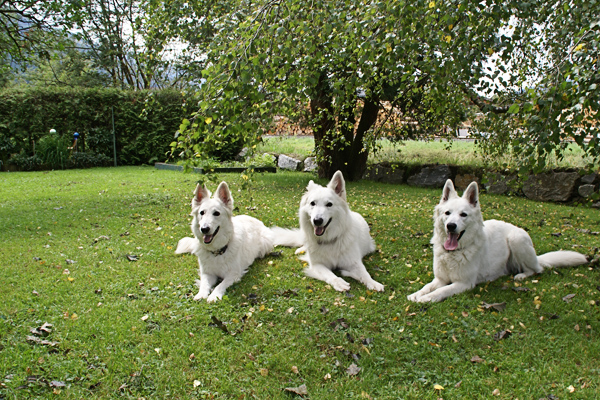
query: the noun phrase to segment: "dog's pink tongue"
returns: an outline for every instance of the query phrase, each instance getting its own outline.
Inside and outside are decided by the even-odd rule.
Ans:
[[[204,235],[203,237],[204,243],[208,244],[209,243],[212,241],[213,235]]]
[[[449,233],[448,239],[444,242],[444,247],[447,251],[451,251],[455,250],[458,246],[458,240],[459,234],[457,233]]]
[[[324,231],[325,231],[325,227],[321,226],[318,226],[314,229],[316,237],[317,236],[319,236],[323,235]]]

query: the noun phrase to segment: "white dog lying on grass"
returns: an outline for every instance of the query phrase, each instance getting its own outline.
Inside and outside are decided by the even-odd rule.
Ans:
[[[199,291],[194,300],[206,299],[211,302],[221,299],[227,288],[242,278],[256,258],[262,258],[274,249],[275,241],[272,231],[257,219],[246,215],[233,216],[233,199],[227,184],[223,182],[218,186],[215,196],[211,199],[211,193],[204,187],[197,185],[192,202],[192,219],[191,228],[195,238],[187,237],[180,240],[176,249],[175,254],[191,253],[198,257],[200,281],[195,281],[199,287]],[[222,280],[211,292],[211,290],[220,278]]]
[[[588,263],[586,256],[573,251],[556,251],[537,256],[530,237],[524,230],[506,222],[494,220],[484,221],[481,214],[477,182],[472,182],[461,197],[457,195],[451,180],[446,181],[440,203],[435,207],[434,214],[433,257],[434,279],[420,290],[408,296],[408,300],[418,302],[436,302],[470,289],[482,282],[494,280],[504,275],[515,274],[514,280],[522,280],[529,276],[542,272],[544,268],[575,266]]]
[[[332,286],[335,290],[345,291],[350,289],[350,284],[342,278],[335,275],[333,270],[339,268],[341,275],[353,278],[364,284],[369,290],[384,291],[384,286],[372,279],[362,261],[362,257],[376,250],[375,244],[369,233],[369,226],[363,217],[359,214],[350,210],[346,201],[345,181],[341,172],[337,170],[326,188],[310,181],[300,203],[299,212],[300,229],[291,230],[280,228],[272,228],[280,244],[291,247],[302,246],[296,253],[307,252],[301,259],[308,262],[309,266],[305,270],[306,275],[325,282]]]

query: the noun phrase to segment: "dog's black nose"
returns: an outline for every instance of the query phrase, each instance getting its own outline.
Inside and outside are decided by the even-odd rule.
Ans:
[[[200,229],[203,234],[207,234],[210,230],[210,227],[208,226],[202,226]]]
[[[313,220],[313,224],[316,226],[321,226],[323,223],[323,219],[321,218],[314,218]]]
[[[455,223],[448,223],[446,227],[449,232],[454,232],[456,230],[457,226]]]

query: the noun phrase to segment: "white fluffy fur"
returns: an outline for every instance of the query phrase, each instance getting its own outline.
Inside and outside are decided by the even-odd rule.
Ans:
[[[302,258],[310,265],[304,270],[307,276],[324,281],[339,291],[345,291],[350,289],[350,284],[333,273],[333,269],[339,269],[342,275],[356,279],[366,285],[369,290],[384,291],[384,286],[372,279],[362,262],[362,258],[376,249],[375,244],[369,233],[369,226],[361,215],[350,210],[346,201],[345,182],[341,172],[337,171],[326,187],[314,183],[310,181],[300,203],[299,214],[300,230],[289,230],[278,228],[273,228],[279,244],[290,246],[303,246],[295,253],[307,252]],[[318,219],[323,221],[319,228]]]
[[[214,197],[210,198],[211,194],[205,187],[197,186],[192,203],[192,214],[193,218],[191,226],[195,238],[187,237],[180,240],[175,253],[192,253],[198,257],[200,281],[196,281],[199,287],[199,291],[194,300],[206,299],[211,302],[221,299],[227,288],[242,278],[256,258],[260,258],[271,252],[274,246],[274,239],[271,230],[265,227],[263,223],[257,219],[246,215],[232,216],[233,208],[233,199],[226,183],[222,182],[218,187]],[[223,280],[210,292],[219,279]],[[205,238],[211,242],[205,244]]]
[[[445,184],[440,202],[435,208],[434,213],[433,257],[434,280],[426,285],[420,290],[408,296],[409,301],[422,302],[436,302],[470,289],[482,282],[494,280],[504,275],[515,274],[514,279],[521,280],[534,274],[542,272],[544,268],[582,265],[588,261],[583,254],[571,251],[555,251],[537,257],[530,236],[524,230],[506,222],[494,220],[483,221],[480,209],[477,182],[471,183],[460,198],[456,192],[450,179]],[[462,233],[455,250],[446,250],[453,247],[449,235],[449,226],[458,234]]]

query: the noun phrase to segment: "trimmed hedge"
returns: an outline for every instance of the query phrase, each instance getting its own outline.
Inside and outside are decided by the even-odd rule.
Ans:
[[[35,148],[42,139],[47,137],[51,128],[57,131],[60,141],[70,143],[74,132],[79,132],[78,151],[88,155],[63,163],[65,168],[84,165],[105,165],[107,159],[113,160],[112,123],[111,106],[114,110],[114,114],[117,160],[119,165],[136,165],[166,160],[175,133],[186,115],[185,104],[186,100],[182,93],[173,89],[150,91],[128,91],[100,88],[87,89],[51,87],[42,89],[36,88],[12,89],[0,91],[0,159],[4,170],[11,157],[36,169],[41,168],[44,161]],[[38,157],[27,164],[26,157]]]

